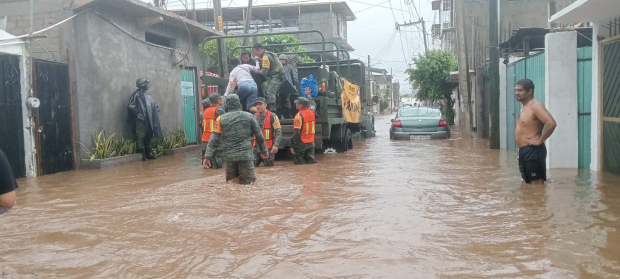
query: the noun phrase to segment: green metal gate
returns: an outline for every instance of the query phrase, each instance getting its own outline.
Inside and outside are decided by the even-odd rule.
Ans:
[[[577,54],[578,61],[577,66],[577,72],[578,78],[577,82],[578,88],[578,132],[579,142],[578,140],[579,149],[578,164],[579,168],[588,169],[590,168],[591,158],[591,111],[592,89],[592,47],[585,47],[583,48],[579,48]]]
[[[507,119],[507,149],[512,150],[516,150],[517,149],[514,132],[516,126],[516,122],[522,106],[521,103],[515,100],[514,91],[515,86],[518,81],[525,78],[531,79],[534,83],[535,87],[534,94],[534,98],[545,104],[545,53],[540,53],[538,54],[515,62],[508,65],[506,78],[507,92],[506,96],[507,100],[507,111],[506,115]]]
[[[182,109],[183,125],[183,129],[187,137],[187,143],[197,143],[197,127],[195,93],[195,78],[194,70],[181,69],[181,93]]]
[[[602,98],[601,102],[602,114],[602,147],[603,170],[616,175],[620,175],[620,38],[616,38],[603,42],[603,51],[602,55],[603,63]]]

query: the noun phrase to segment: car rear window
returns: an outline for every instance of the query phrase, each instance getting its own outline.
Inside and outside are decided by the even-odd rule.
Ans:
[[[400,110],[399,111],[399,116],[402,117],[437,117],[441,116],[441,114],[439,110],[434,108],[430,108],[421,107],[417,108],[404,108]]]

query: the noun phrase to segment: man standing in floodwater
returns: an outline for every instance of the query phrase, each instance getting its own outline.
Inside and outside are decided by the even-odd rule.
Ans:
[[[544,143],[552,134],[556,128],[557,124],[553,117],[541,102],[533,98],[535,87],[533,81],[529,79],[523,79],[518,81],[515,87],[515,99],[523,104],[516,124],[515,135],[517,145],[519,148],[519,167],[524,183],[543,184],[546,180],[546,162],[547,150]]]

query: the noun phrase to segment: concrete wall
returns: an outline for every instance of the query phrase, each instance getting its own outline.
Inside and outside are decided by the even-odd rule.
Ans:
[[[601,171],[603,166],[600,165],[600,152],[602,148],[600,140],[602,130],[600,118],[600,111],[602,111],[602,107],[600,105],[601,101],[599,98],[600,87],[599,80],[599,74],[600,76],[599,67],[600,60],[599,44],[597,40],[593,40],[592,57],[592,81],[591,120],[591,160],[590,169],[596,171]],[[593,34],[597,34],[603,37],[608,30],[606,28],[602,28],[602,24],[596,21],[593,25]]]
[[[326,41],[333,41],[332,38],[337,35],[337,15],[332,12],[322,12],[318,13],[308,13],[299,15],[299,30],[320,30],[324,35]],[[308,33],[306,34],[298,34],[294,36],[302,42],[321,41],[320,35],[313,33]],[[315,45],[304,46],[310,50],[321,50],[321,44]],[[326,45],[326,49],[334,49],[333,45]]]
[[[503,62],[503,59],[500,59],[499,68],[499,86],[500,92],[499,103],[500,103],[499,107],[500,113],[499,111],[500,139],[500,149],[507,149],[507,135],[506,124],[507,126],[506,117],[506,109],[507,103],[506,96],[507,92],[506,73],[506,66]]]
[[[34,23],[33,27],[34,31],[40,30],[50,26],[72,15],[71,9],[73,0],[35,0],[34,11]],[[0,15],[7,16],[6,31],[15,35],[21,35],[28,34],[30,30],[29,0],[22,0],[6,1],[0,1]],[[60,37],[68,32],[67,25],[45,32],[46,38],[37,39],[38,43],[34,43],[32,47],[32,56],[37,59],[66,62],[66,56],[59,46]]]
[[[108,134],[115,133],[120,136],[131,137],[130,127],[126,124],[127,112],[126,106],[130,95],[136,90],[135,82],[138,78],[146,77],[151,80],[150,92],[161,107],[160,120],[164,131],[177,131],[182,129],[182,113],[180,87],[180,68],[174,64],[170,50],[147,45],[125,34],[92,12],[88,12],[74,19],[75,37],[74,65],[75,71],[78,113],[77,139],[88,146],[92,145],[90,138],[97,130],[106,129]],[[143,38],[145,30],[138,29],[135,19],[127,14],[99,8],[100,13],[129,32]],[[152,32],[176,39],[176,46],[186,51],[189,45],[187,32],[158,24],[147,28]],[[190,66],[199,64],[198,54],[195,50],[190,56]],[[194,44],[193,49],[198,49]]]
[[[577,34],[574,30],[569,32],[563,32],[547,34],[545,38],[546,48],[546,88],[545,92],[547,108],[555,119],[558,125],[554,133],[547,141],[548,155],[547,164],[548,168],[578,168],[578,109],[577,74]]]
[[[531,27],[548,28],[549,26],[548,20],[549,14],[549,0],[524,0],[520,1],[506,0],[500,0],[500,8],[501,12],[500,23],[500,35],[501,33],[500,41],[505,41],[511,36],[511,30],[517,30],[522,27]]]

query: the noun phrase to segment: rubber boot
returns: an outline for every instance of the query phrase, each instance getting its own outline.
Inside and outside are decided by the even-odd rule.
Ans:
[[[156,156],[152,154],[152,148],[149,147],[145,149],[146,153],[145,157],[149,160],[154,160],[158,158]]]
[[[142,155],[142,161],[146,161],[148,160],[146,156],[145,151],[144,149],[137,149],[136,151],[137,153]]]

